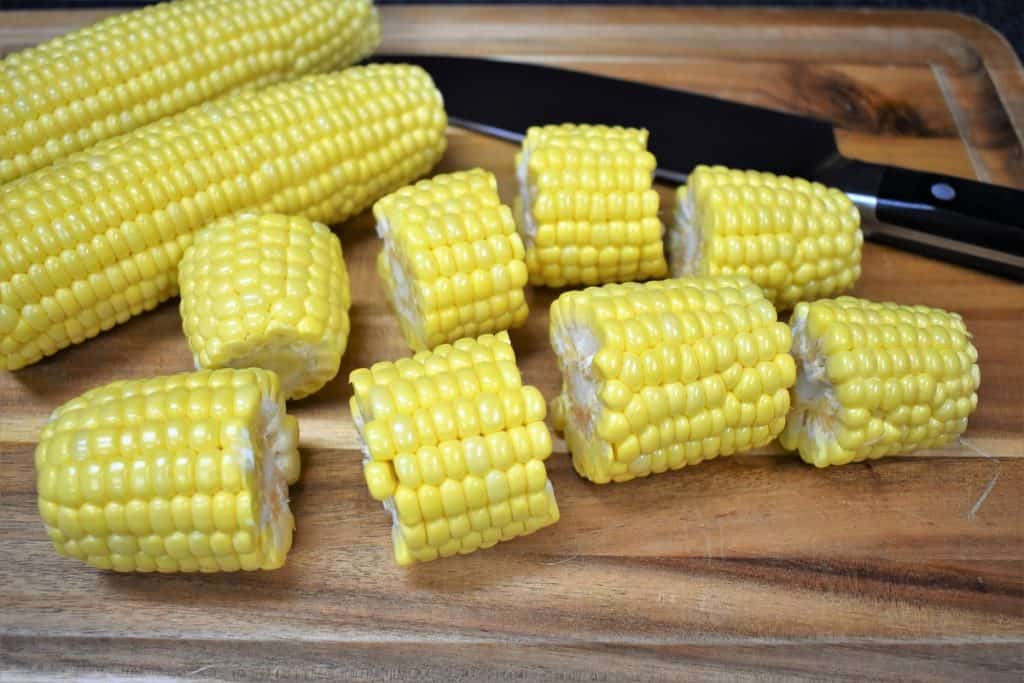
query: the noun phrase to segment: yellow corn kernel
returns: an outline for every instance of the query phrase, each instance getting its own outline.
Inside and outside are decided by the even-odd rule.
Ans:
[[[563,382],[559,395],[550,402],[550,409],[551,425],[557,431],[564,431],[568,420],[568,415],[571,408],[568,399],[568,389],[566,383]]]
[[[860,275],[862,237],[859,211],[842,191],[800,179],[763,172],[734,170],[719,166],[698,166],[689,176],[687,185],[679,188],[675,224],[668,232],[667,241],[672,276],[738,274],[750,278],[780,310],[791,309],[797,302],[832,296],[852,287]]]
[[[558,521],[559,513],[544,461],[552,452],[551,436],[544,422],[546,405],[537,388],[522,385],[507,331],[456,341],[393,363],[385,362],[352,372],[350,379],[355,394],[350,402],[353,418],[363,444],[365,477],[372,497],[381,501],[393,517],[393,547],[396,563],[402,565],[465,553],[541,529]]]
[[[786,449],[799,452],[805,461],[819,467],[844,464],[935,447],[957,438],[967,428],[968,416],[975,410],[980,379],[977,351],[960,315],[934,308],[871,302],[851,297],[797,304],[791,320],[797,379],[792,394],[793,409],[779,441]]]
[[[43,430],[35,454],[39,510],[57,552],[84,560],[92,566],[119,571],[212,571],[246,569],[276,569],[283,565],[291,544],[294,521],[288,505],[288,485],[299,477],[298,428],[296,420],[287,414],[276,374],[262,369],[221,369],[118,382],[88,391],[57,409]]]
[[[0,188],[0,369],[16,369],[114,326],[177,293],[177,265],[195,230],[216,220],[246,210],[297,215],[330,225],[360,211],[377,198],[427,172],[444,151],[446,120],[439,92],[422,68],[406,65],[374,64],[227,96],[106,141]]]
[[[515,328],[524,322],[528,313],[523,291],[527,278],[523,247],[509,208],[500,203],[495,176],[485,170],[473,170],[440,175],[401,189],[379,200],[374,206],[378,234],[385,243],[376,263],[388,296],[398,316],[403,336],[412,350],[424,350],[463,338]]]
[[[283,394],[290,400],[312,395],[337,374],[349,335],[349,282],[339,240],[326,226],[300,217],[252,213],[226,218],[198,232],[179,265],[180,307],[184,330],[198,368],[257,367],[273,370],[279,377]]]
[[[556,287],[581,284],[588,285],[663,277],[667,271],[662,242],[663,227],[658,218],[658,195],[652,188],[655,159],[646,149],[647,130],[595,125],[562,124],[530,128],[516,159],[520,192],[513,209],[526,250],[525,257],[531,284]]]
[[[380,25],[372,0],[177,0],[113,16],[87,27],[4,57],[0,71],[0,101],[10,105],[0,111],[0,185],[87,147],[234,90],[264,86],[310,73],[331,71],[351,64],[370,54],[380,42]]]
[[[550,335],[563,377],[563,392],[552,405],[557,424],[562,425],[577,473],[596,483],[628,480],[765,445],[781,432],[789,406],[789,388],[795,379],[788,326],[776,320],[776,311],[757,286],[739,275],[672,279],[645,283],[614,284],[563,293],[551,306]]]

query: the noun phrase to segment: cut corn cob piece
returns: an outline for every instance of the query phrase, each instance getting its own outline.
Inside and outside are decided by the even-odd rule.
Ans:
[[[790,353],[790,329],[776,319],[776,312],[758,287],[740,276],[718,276],[608,285],[563,293],[551,306],[551,340],[564,379],[563,395],[554,401],[553,416],[563,425],[576,472],[595,483],[620,482],[767,445],[782,431],[790,402],[788,390],[795,380],[795,365]]]
[[[672,276],[738,274],[751,278],[780,310],[790,310],[796,303],[834,295],[852,287],[861,274],[862,237],[859,211],[843,191],[801,179],[761,172],[734,170],[719,166],[698,166],[688,177],[688,185],[680,187],[674,226],[669,229],[666,239]]]
[[[3,58],[0,75],[0,183],[8,182],[107,138],[113,137],[238,88],[260,86],[310,73],[333,70],[355,62],[373,52],[380,40],[379,20],[371,0],[177,0],[111,17],[88,27]]]
[[[667,269],[662,242],[662,225],[658,218],[659,197],[652,187],[655,158],[646,150],[647,130],[593,125],[564,124],[530,128],[516,159],[520,191],[513,208],[526,249],[526,260],[531,284],[548,286],[587,285],[664,277]]]
[[[339,240],[325,225],[297,217],[274,214],[244,214],[223,219],[197,233],[179,266],[180,308],[184,331],[198,368],[257,367],[272,370],[278,375],[285,399],[298,399],[316,392],[337,374],[350,330],[348,311],[350,304],[349,281]]]
[[[546,402],[535,387],[523,386],[507,332],[472,339],[464,338],[395,362],[384,362],[351,373],[354,393],[349,405],[364,447],[364,473],[371,495],[391,513],[393,520],[392,538],[396,562],[401,566],[469,552],[536,531],[557,521],[560,515],[544,463],[553,446],[545,422]]]
[[[440,175],[401,189],[379,200],[374,206],[378,234],[385,242],[377,266],[399,319],[403,336],[413,351],[424,350],[462,338],[505,330],[521,325],[529,314],[522,287],[528,282],[523,245],[514,225],[511,210],[499,201],[495,176],[485,170],[473,170]]]
[[[119,571],[208,572],[280,568],[291,546],[294,521],[288,505],[288,484],[297,481],[300,468],[297,421],[286,414],[276,375],[268,371],[223,369],[117,382],[90,391],[58,408],[44,428],[35,453],[39,510],[54,548],[63,555],[80,559],[95,567]]]
[[[444,151],[446,120],[440,96],[426,72],[415,66],[378,64],[226,96],[97,145],[0,188],[0,369],[15,369],[81,341],[158,304],[177,293],[177,265],[196,228],[244,210],[292,214],[327,223],[337,222],[369,206],[375,199],[427,172]]]
[[[788,450],[798,451],[804,460],[819,467],[844,464],[938,446],[962,435],[976,406],[980,377],[976,350],[960,315],[933,308],[872,302],[849,297],[798,304],[792,316],[793,352],[797,365],[797,379],[793,392],[793,409],[779,442]]]

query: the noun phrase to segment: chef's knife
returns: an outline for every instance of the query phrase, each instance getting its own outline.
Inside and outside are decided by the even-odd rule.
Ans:
[[[514,141],[521,140],[528,126],[547,123],[586,122],[642,127],[650,131],[649,148],[660,164],[656,176],[680,184],[696,164],[716,164],[804,177],[844,189],[862,212],[865,235],[882,243],[1024,281],[1024,192],[960,178],[860,161],[840,155],[831,123],[682,91],[551,67],[478,58],[416,55],[377,56],[374,61],[418,63],[430,73],[444,97],[451,124]]]

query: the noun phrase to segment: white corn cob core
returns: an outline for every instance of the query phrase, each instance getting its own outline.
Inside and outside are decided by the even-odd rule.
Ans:
[[[300,341],[292,342],[271,340],[248,353],[220,366],[238,369],[253,368],[262,368],[273,371],[278,375],[282,392],[286,396],[291,397],[300,386],[305,383],[308,376],[316,371],[318,364],[316,358],[318,350],[314,344]],[[194,365],[197,370],[205,367],[198,356],[193,354]]]
[[[812,342],[807,331],[807,316],[796,316],[791,327],[793,335],[793,345],[791,351],[797,366],[797,377],[793,388],[794,396],[794,410],[790,417],[811,440],[816,443],[821,451],[827,452],[829,444],[835,441],[837,426],[836,422],[838,412],[841,408],[835,389],[826,376],[826,360]]]
[[[538,226],[532,209],[537,188],[530,182],[529,177],[530,148],[524,144],[520,157],[520,162],[517,167],[517,175],[519,190],[519,204],[516,208],[521,215],[517,217],[520,228],[520,232],[525,248],[529,249],[534,246]]]
[[[696,203],[692,192],[686,192],[677,203],[675,215],[675,229],[668,230],[666,236],[666,246],[669,256],[669,263],[672,270],[671,277],[678,277],[696,275],[700,273],[703,244],[702,233],[695,226]]]
[[[287,466],[289,455],[298,448],[289,430],[281,428],[282,409],[275,401],[264,399],[261,404],[261,412],[263,419],[263,428],[259,436],[265,456],[261,485],[263,505],[261,512],[260,525],[266,538],[274,549],[273,556],[278,556],[287,551],[291,544],[291,538],[294,527],[294,519],[289,507]],[[249,470],[255,467],[252,446],[243,450],[246,461],[245,465]]]
[[[424,337],[425,332],[422,317],[413,299],[411,280],[400,259],[393,241],[390,237],[391,226],[389,220],[381,215],[377,220],[376,229],[378,236],[384,243],[384,252],[391,280],[392,296],[397,315],[406,323],[406,329],[417,338],[420,348],[427,348],[427,343]]]

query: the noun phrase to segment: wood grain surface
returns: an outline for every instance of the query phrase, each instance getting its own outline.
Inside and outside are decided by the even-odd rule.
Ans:
[[[621,485],[594,487],[575,477],[560,440],[549,463],[563,518],[553,527],[484,552],[403,570],[392,565],[388,517],[365,491],[347,400],[350,370],[405,353],[371,265],[378,246],[368,215],[338,226],[353,280],[352,338],[339,376],[318,395],[290,406],[300,420],[304,475],[290,495],[298,523],[294,548],[281,571],[203,576],[114,575],[59,557],[50,547],[36,513],[32,453],[37,434],[52,408],[91,387],[113,380],[186,370],[192,366],[174,302],[20,372],[0,374],[0,678],[7,680],[171,676],[192,680],[447,679],[679,680],[685,676],[734,680],[776,678],[1019,681],[1024,669],[1024,368],[1020,360],[1024,289],[1008,282],[868,244],[858,296],[940,306],[962,312],[980,350],[982,377],[979,407],[963,440],[939,450],[819,471],[771,448]],[[1024,74],[1011,50],[992,30],[953,14],[609,8],[477,7],[383,7],[385,50],[496,55],[618,75],[832,119],[841,127],[841,146],[848,155],[1023,187]],[[551,398],[560,383],[547,339],[547,309],[555,293],[533,289],[529,324],[512,335],[525,379]],[[481,165],[497,173],[505,200],[514,194],[513,146],[454,129],[439,172]],[[0,50],[16,49],[97,18],[102,12],[0,13]]]

